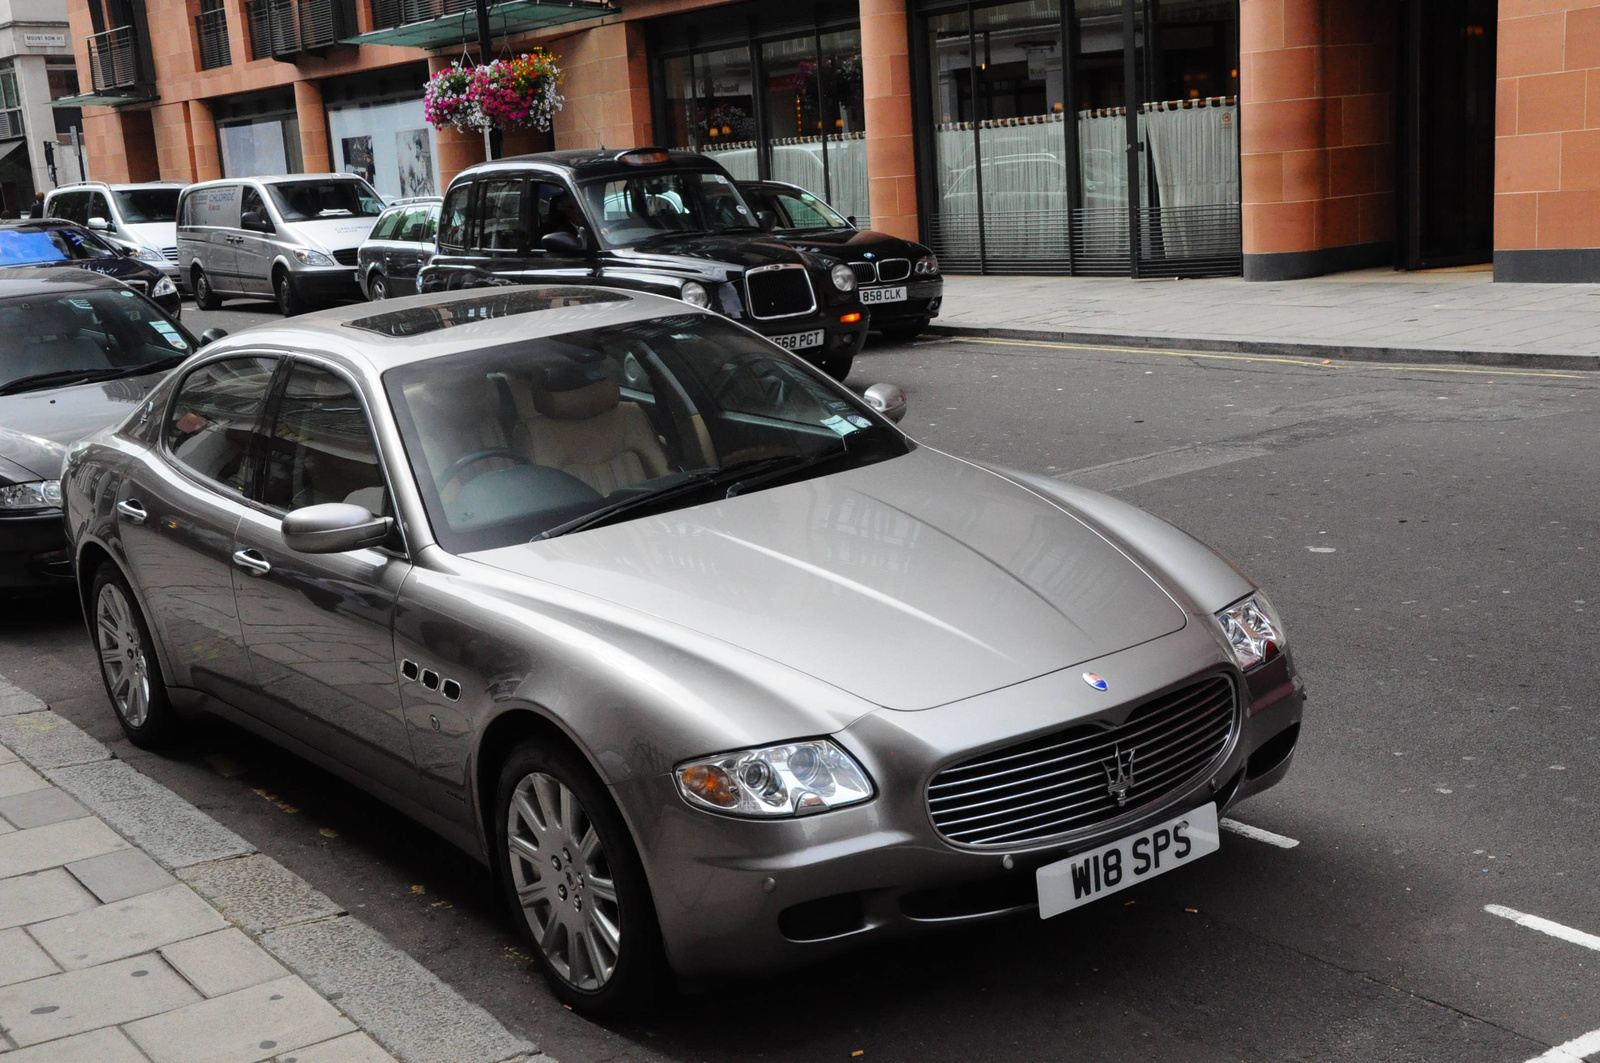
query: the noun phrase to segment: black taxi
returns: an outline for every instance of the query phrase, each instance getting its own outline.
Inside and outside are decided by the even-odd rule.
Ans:
[[[438,229],[436,254],[418,275],[417,290],[425,292],[507,283],[573,282],[630,288],[674,297],[735,319],[842,380],[865,337],[870,321],[858,298],[856,273],[840,258],[799,249],[767,233],[731,177],[717,162],[693,153],[654,148],[569,150],[529,155],[475,165],[457,175],[446,192]]]

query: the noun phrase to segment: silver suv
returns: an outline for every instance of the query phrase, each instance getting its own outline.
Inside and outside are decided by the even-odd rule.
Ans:
[[[114,184],[92,181],[56,188],[45,197],[44,216],[72,221],[99,232],[128,247],[135,257],[162,271],[176,283],[180,281],[177,258],[175,217],[178,201],[185,183],[169,181]]]
[[[225,296],[273,297],[285,317],[301,313],[312,305],[361,297],[356,277],[358,249],[384,208],[383,199],[360,177],[348,174],[310,174],[216,180],[192,185],[185,190],[178,209],[178,265],[201,310],[215,309]]]

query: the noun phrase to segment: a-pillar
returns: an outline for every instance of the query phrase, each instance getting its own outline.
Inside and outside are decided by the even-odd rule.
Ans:
[[[905,0],[861,0],[860,4],[867,170],[872,228],[914,241],[919,236],[916,180],[914,160],[910,62]]]
[[[294,90],[302,157],[301,173],[323,173],[332,171],[326,117],[320,83],[308,80],[299,80],[294,83]]]
[[[435,143],[441,186],[438,192],[442,193],[456,175],[468,167],[485,159],[485,146],[482,134],[474,131],[462,132],[448,126],[436,130]],[[428,59],[430,77],[447,68],[454,60],[448,56],[433,56]]]

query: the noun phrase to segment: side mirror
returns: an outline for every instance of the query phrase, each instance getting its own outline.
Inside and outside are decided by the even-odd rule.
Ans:
[[[574,253],[586,252],[588,248],[587,229],[579,228],[576,232],[558,231],[545,234],[540,241],[541,248],[547,251]]]
[[[891,421],[899,424],[905,415],[907,408],[907,396],[901,388],[889,383],[879,383],[871,386],[864,391],[863,398],[868,406]]]
[[[387,537],[393,522],[390,517],[377,517],[363,507],[347,503],[326,503],[304,507],[291,512],[282,520],[282,533],[285,544],[291,549],[301,553],[314,554],[338,553],[381,544]]]
[[[88,218],[86,224],[87,228],[96,231],[104,232],[110,230],[110,225],[106,218],[98,216]]]
[[[267,220],[257,211],[247,211],[242,214],[240,221],[240,227],[246,230],[265,233],[273,231]]]
[[[778,220],[774,212],[766,210],[760,210],[756,212],[757,222],[762,229],[766,231],[772,231],[777,228]]]
[[[852,215],[846,218],[847,223],[852,227],[858,227],[857,217]]]
[[[201,333],[199,338],[202,346],[208,345],[227,336],[228,332],[225,329],[213,327],[205,330]]]

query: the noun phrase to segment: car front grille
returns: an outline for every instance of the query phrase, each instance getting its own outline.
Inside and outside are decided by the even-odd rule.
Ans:
[[[886,283],[898,282],[910,276],[911,272],[911,262],[907,259],[887,259],[878,261],[877,272],[879,280]]]
[[[802,265],[779,264],[752,268],[745,273],[745,281],[747,301],[752,317],[763,320],[798,316],[810,313],[816,309],[816,302],[808,272]]]
[[[162,249],[162,253],[170,262],[178,262],[178,250],[175,246]]]
[[[928,786],[928,804],[935,828],[950,842],[973,847],[1004,847],[1026,845],[1083,831],[1160,802],[1204,777],[1228,749],[1237,726],[1237,696],[1231,679],[1214,674],[1139,705],[1120,726],[1086,723],[992,752],[938,773]],[[1112,789],[1126,783],[1123,802],[1116,799]]]
[[[359,248],[349,248],[333,251],[332,256],[338,264],[346,266],[355,266],[358,262]]]
[[[863,261],[848,263],[856,277],[858,284],[872,284],[877,282],[877,273],[872,263]]]
[[[122,283],[135,290],[141,293],[148,294],[149,286],[145,280],[139,279],[134,279],[118,278]]]

